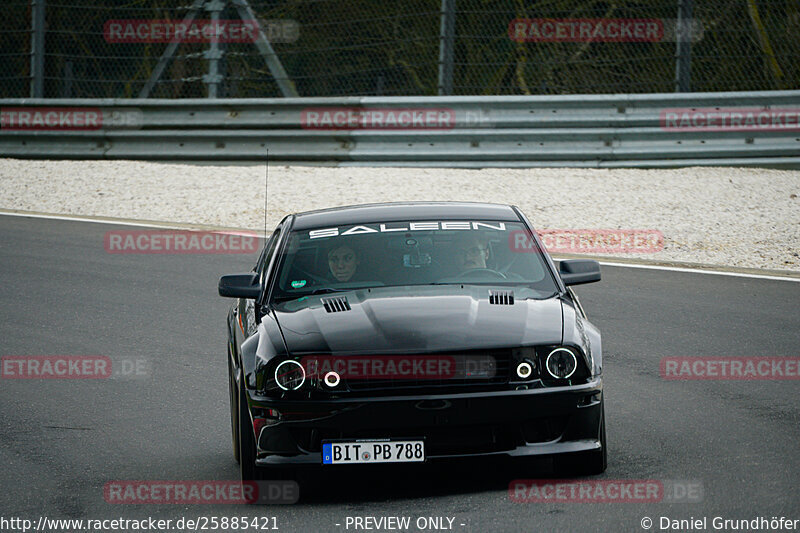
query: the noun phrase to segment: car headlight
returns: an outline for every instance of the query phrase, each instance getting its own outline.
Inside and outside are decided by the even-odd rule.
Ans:
[[[548,355],[545,362],[545,367],[550,375],[554,378],[559,379],[569,379],[577,368],[577,359],[574,353],[567,348],[559,347],[551,351]]]
[[[517,365],[516,370],[516,374],[518,378],[523,379],[527,379],[531,376],[533,372],[533,368],[531,364],[527,361],[522,361]]]
[[[517,347],[512,349],[511,354],[511,371],[510,378],[512,382],[526,381],[530,381],[539,377],[540,371],[537,355],[537,348],[530,346],[528,347]]]
[[[297,390],[305,383],[306,375],[304,368],[299,362],[292,360],[287,360],[282,362],[276,367],[274,375],[275,381],[280,388],[284,390]]]

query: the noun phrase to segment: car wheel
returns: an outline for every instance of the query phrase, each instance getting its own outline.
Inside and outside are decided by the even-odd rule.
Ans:
[[[297,480],[297,470],[292,467],[260,467],[255,464],[256,458],[256,446],[255,437],[247,404],[244,390],[237,387],[238,406],[237,429],[238,457],[242,481],[269,480]]]
[[[583,476],[588,475],[597,475],[603,473],[607,468],[607,445],[605,423],[604,405],[601,399],[601,416],[599,432],[599,438],[602,449],[585,452],[559,455],[554,458],[554,466],[556,471],[560,474]]]
[[[239,461],[241,477],[242,481],[250,481],[258,479],[259,470],[255,464],[256,456],[256,445],[244,389],[238,386],[238,437]]]
[[[230,412],[233,451],[234,459],[238,464],[240,460],[239,451],[238,426],[238,402],[236,382],[235,382],[232,363],[231,362],[230,349],[229,347],[228,357],[229,398]]]

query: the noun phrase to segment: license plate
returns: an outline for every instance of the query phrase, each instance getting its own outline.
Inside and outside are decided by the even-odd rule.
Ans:
[[[358,440],[356,441],[344,441],[322,442],[322,464],[349,464],[411,462],[425,462],[424,440]]]

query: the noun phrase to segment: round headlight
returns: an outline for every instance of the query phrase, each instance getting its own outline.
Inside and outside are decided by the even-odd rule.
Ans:
[[[522,379],[526,379],[530,377],[532,373],[532,367],[528,362],[524,361],[519,363],[516,369],[517,376]]]
[[[557,379],[567,379],[574,373],[577,367],[577,360],[573,352],[565,348],[556,348],[548,355],[545,363],[548,373],[553,377]]]
[[[279,364],[275,371],[275,380],[278,386],[284,390],[297,390],[304,384],[306,376],[305,371],[299,362],[292,360],[286,360]]]
[[[340,377],[338,373],[333,371],[329,371],[331,372],[326,373],[323,379],[324,383],[330,388],[334,388],[339,385],[340,381]]]

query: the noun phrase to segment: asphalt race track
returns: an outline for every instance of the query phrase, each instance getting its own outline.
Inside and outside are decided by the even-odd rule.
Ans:
[[[136,228],[84,222],[0,216],[0,336],[0,355],[99,355],[147,362],[146,376],[92,380],[0,380],[0,516],[30,518],[176,518],[206,516],[270,516],[284,533],[354,531],[346,517],[375,516],[453,517],[452,531],[642,531],[641,519],[651,517],[658,532],[660,517],[685,518],[727,518],[787,517],[800,520],[800,381],[667,381],[659,375],[659,361],[666,356],[800,356],[800,282],[603,266],[603,282],[576,289],[584,307],[604,336],[607,429],[609,441],[609,468],[600,480],[686,480],[703,487],[701,501],[642,503],[513,503],[508,496],[509,481],[520,478],[553,478],[550,460],[517,462],[467,461],[437,465],[315,470],[301,473],[301,502],[285,506],[127,505],[105,503],[102,487],[112,480],[237,480],[238,469],[231,452],[225,354],[224,316],[230,302],[216,296],[218,276],[252,268],[256,255],[122,255],[105,253],[103,238],[107,230]]]

